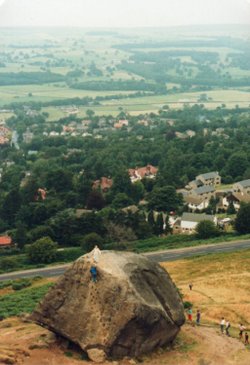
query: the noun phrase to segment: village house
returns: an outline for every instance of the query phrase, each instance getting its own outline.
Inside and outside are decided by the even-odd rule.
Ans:
[[[197,197],[209,200],[212,196],[215,197],[215,190],[214,186],[206,185],[204,185],[199,187],[195,189],[194,189],[189,192],[189,196]]]
[[[131,182],[134,183],[134,182],[142,180],[144,178],[149,178],[153,179],[155,178],[158,171],[158,168],[151,165],[147,165],[147,166],[139,168],[131,169],[128,170]]]
[[[219,207],[220,207],[226,210],[227,209],[228,209],[230,203],[232,203],[236,211],[238,211],[242,202],[249,203],[250,203],[250,196],[246,196],[242,195],[239,193],[231,193],[229,194],[224,196],[222,199]]]
[[[217,171],[215,172],[210,172],[198,175],[197,177],[196,175],[196,180],[199,181],[204,185],[212,185],[217,186],[221,184],[221,178]]]
[[[196,228],[199,222],[204,221],[204,220],[213,222],[217,225],[217,219],[215,216],[211,215],[203,214],[187,213],[185,212],[175,223],[173,229],[174,229],[174,233],[189,234],[195,233]]]
[[[186,195],[188,196],[184,196],[184,201],[190,210],[194,211],[192,212],[198,211],[202,211],[208,207],[209,203],[209,199],[204,198],[202,197],[198,197],[192,196]]]
[[[114,123],[114,128],[119,129],[120,129],[124,126],[128,126],[128,120],[119,120],[118,122]]]
[[[241,182],[236,182],[233,186],[233,191],[234,193],[238,193],[242,195],[250,195],[250,179],[246,179],[248,180],[239,181]]]
[[[12,238],[10,236],[6,235],[7,236],[0,236],[0,248],[11,247],[13,244]]]
[[[105,177],[101,177],[101,179],[94,181],[92,187],[94,189],[101,189],[102,192],[106,192],[111,188],[113,184],[113,180],[109,178]]]

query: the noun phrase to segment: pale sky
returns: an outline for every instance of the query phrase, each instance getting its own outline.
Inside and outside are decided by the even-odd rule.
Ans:
[[[150,26],[157,27],[178,25],[201,24],[250,24],[250,0],[0,0],[0,26],[64,26],[97,27],[141,27]]]

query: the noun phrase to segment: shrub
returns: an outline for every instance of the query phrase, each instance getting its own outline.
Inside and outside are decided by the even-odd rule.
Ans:
[[[184,303],[183,301],[184,309],[187,309],[192,308],[193,304],[191,302],[187,301],[185,301]]]
[[[1,260],[0,265],[0,269],[4,270],[8,270],[16,268],[17,264],[17,262],[16,258],[12,257],[5,257]]]
[[[204,239],[214,237],[219,235],[219,231],[213,221],[204,220],[199,222],[196,228],[196,230],[198,238]]]
[[[92,232],[94,233],[90,233],[86,235],[85,235],[81,242],[81,247],[88,252],[92,250],[95,246],[96,245],[100,247],[98,248],[102,248],[103,246],[103,240],[101,236],[96,233]]]
[[[12,289],[18,291],[16,290],[20,290],[25,288],[31,286],[32,282],[28,279],[20,279],[22,280],[18,280],[12,283]]]
[[[235,228],[238,233],[243,234],[250,233],[250,203],[244,204],[242,204],[237,214],[235,222]]]
[[[45,237],[38,240],[34,243],[33,244],[28,246],[27,248],[27,252],[28,258],[31,263],[50,263],[56,260],[57,254],[57,243],[53,241],[52,241],[50,237]]]

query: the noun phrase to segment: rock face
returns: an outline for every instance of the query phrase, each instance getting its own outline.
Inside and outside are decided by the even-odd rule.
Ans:
[[[72,265],[51,289],[33,313],[31,317],[35,322],[45,327],[79,345],[93,361],[102,362],[107,358],[120,358],[126,356],[134,357],[151,351],[157,347],[162,346],[172,341],[176,336],[185,320],[182,302],[176,288],[167,272],[160,266],[144,256],[126,252],[104,251],[99,252],[95,250],[90,253],[79,258]],[[92,281],[90,269],[94,265],[97,270],[97,282]]]

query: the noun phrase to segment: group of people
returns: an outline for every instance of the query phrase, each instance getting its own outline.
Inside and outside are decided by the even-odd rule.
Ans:
[[[193,323],[193,317],[192,308],[190,307],[187,311],[188,319],[190,323]],[[201,314],[200,310],[197,310],[196,315],[195,323],[198,325],[200,325],[201,315]]]
[[[226,335],[229,336],[230,336],[229,330],[231,326],[230,322],[225,320],[225,318],[223,317],[221,318],[220,327],[222,335],[224,333],[224,329],[225,329]]]
[[[243,338],[243,331],[244,333],[244,341],[245,345],[249,345],[249,336],[246,330],[246,327],[241,324],[239,326],[239,339],[242,340]],[[231,326],[229,321],[226,321],[224,317],[222,317],[221,320],[220,325],[221,333],[223,334],[225,328],[226,335],[229,336],[230,336],[229,330]]]
[[[244,340],[245,345],[249,345],[249,336],[245,326],[242,325],[244,324],[240,324],[239,327],[239,338],[240,340]],[[221,320],[220,325],[220,329],[222,334],[225,332],[227,336],[230,336],[230,329],[231,325],[229,320],[226,321],[224,317],[222,317]],[[187,313],[188,321],[192,324],[194,324],[193,319],[193,312],[191,307],[189,307],[187,311]],[[197,310],[196,314],[195,323],[198,325],[200,325],[201,318],[201,314],[200,310]],[[193,284],[191,283],[189,283],[189,290],[192,290],[193,286]],[[244,339],[243,336],[243,332],[244,334]]]

